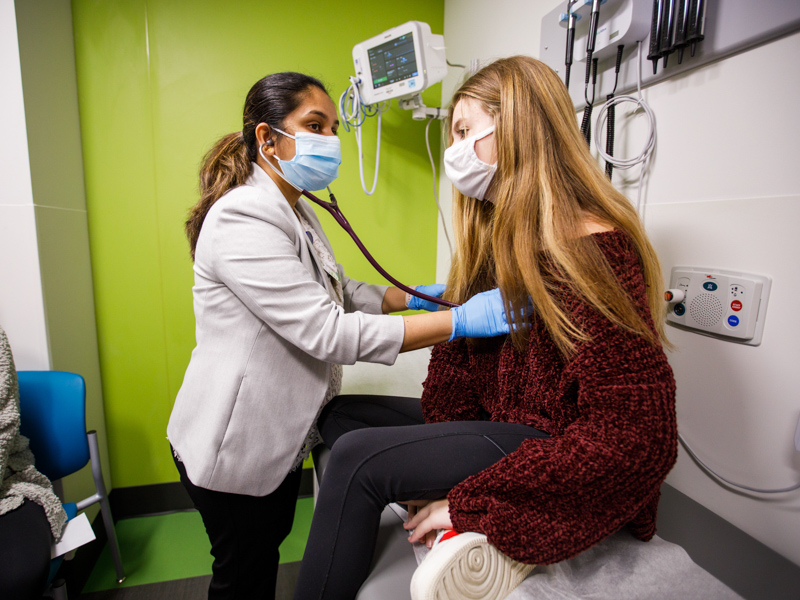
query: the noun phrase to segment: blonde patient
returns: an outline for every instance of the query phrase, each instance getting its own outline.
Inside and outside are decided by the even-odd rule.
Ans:
[[[396,500],[409,505],[409,542],[422,542],[432,548],[411,581],[411,598],[503,598],[536,566],[569,559],[623,528],[643,541],[654,535],[660,485],[676,460],[675,382],[665,356],[661,269],[634,208],[610,183],[592,157],[580,133],[567,89],[551,69],[532,58],[517,56],[492,62],[468,79],[454,95],[448,121],[449,146],[445,153],[446,174],[454,186],[453,220],[457,246],[444,297],[459,304],[479,292],[500,288],[507,315],[516,315],[510,335],[484,340],[459,340],[435,345],[421,399],[368,396],[338,396],[322,412],[318,429],[331,454],[323,480],[295,595],[295,600],[354,598],[369,573],[381,511]]]

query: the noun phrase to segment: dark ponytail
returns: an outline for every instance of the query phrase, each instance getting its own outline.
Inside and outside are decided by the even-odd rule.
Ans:
[[[251,163],[257,161],[258,151],[255,128],[261,123],[282,129],[286,117],[300,105],[312,88],[316,87],[327,93],[325,87],[318,79],[296,72],[284,72],[269,75],[258,81],[249,91],[244,106],[242,131],[227,135],[217,142],[205,156],[200,171],[200,199],[190,212],[184,228],[190,244],[190,253],[194,261],[196,245],[205,216],[213,204],[230,189],[243,185],[251,173]]]

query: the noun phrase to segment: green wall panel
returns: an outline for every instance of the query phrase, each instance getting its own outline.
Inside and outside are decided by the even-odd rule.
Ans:
[[[323,79],[336,103],[352,72],[351,49],[354,44],[410,19],[428,22],[435,33],[443,30],[443,0],[410,0],[399,5],[360,4],[352,0],[311,2],[134,0],[73,0],[73,21],[99,343],[113,486],[143,485],[177,479],[165,439],[166,424],[194,344],[194,324],[191,295],[193,277],[182,223],[197,197],[197,173],[202,156],[221,135],[241,129],[241,112],[245,95],[254,82],[268,73],[286,70],[305,72]],[[412,284],[432,282],[435,276],[436,212],[424,136],[425,125],[395,106],[384,114],[379,185],[373,197],[361,192],[355,135],[341,131],[344,163],[334,189],[346,215],[367,246],[391,274]],[[319,214],[338,257],[350,276],[377,283],[382,280],[326,212]],[[377,123],[372,118],[364,129],[365,179],[372,184]],[[425,93],[426,102],[435,106],[441,93],[438,84]],[[432,124],[432,147],[439,148],[439,128]]]

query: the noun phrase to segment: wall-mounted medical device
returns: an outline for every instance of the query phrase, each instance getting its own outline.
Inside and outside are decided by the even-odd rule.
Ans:
[[[761,275],[727,270],[685,266],[677,266],[672,269],[669,289],[664,295],[669,304],[667,322],[680,328],[730,341],[756,346],[761,343],[768,301],[771,288],[771,278]]]
[[[619,45],[634,47],[635,43],[647,36],[650,26],[651,4],[629,0],[599,0],[601,16],[596,28],[593,56],[599,60],[615,56]],[[590,33],[591,15],[593,0],[576,0],[569,9],[577,17],[575,25],[574,62],[586,62],[587,37]],[[559,25],[565,30],[568,24],[568,14],[559,13]]]
[[[444,39],[442,35],[432,34],[429,24],[416,21],[411,21],[388,30],[353,47],[353,60],[362,102],[368,106],[393,99],[409,98],[418,94],[430,86],[443,80],[447,73]]]
[[[800,3],[796,0],[761,0],[754,2],[739,0],[625,0],[597,0],[598,7],[597,32],[593,57],[598,58],[596,98],[605,98],[615,84],[615,54],[618,45],[625,45],[617,92],[624,95],[637,88],[637,42],[642,42],[642,86],[648,85],[767,42],[800,29]],[[538,58],[555,70],[565,79],[569,20],[566,0],[553,0],[553,9],[542,18],[539,53]],[[572,75],[568,87],[577,111],[586,105],[584,86],[585,62],[587,39],[595,0],[569,1],[570,8],[579,18],[574,19],[574,45]],[[705,6],[702,21],[692,20],[693,9]],[[682,45],[688,48],[680,64],[678,59]],[[648,59],[659,63],[656,75]],[[692,41],[702,39],[692,54]],[[652,53],[657,46],[660,63]],[[661,32],[660,38],[651,43],[651,38]],[[698,29],[693,37],[692,26]],[[668,67],[663,63],[668,56]],[[642,19],[646,24],[642,32]]]
[[[447,73],[447,63],[443,36],[432,34],[429,24],[416,21],[409,21],[355,45],[352,52],[356,75],[349,78],[350,84],[340,97],[339,102],[340,117],[345,132],[354,129],[358,147],[359,167],[362,188],[367,195],[373,195],[377,185],[380,161],[381,114],[390,108],[390,100],[397,99],[400,107],[412,111],[413,120],[428,120],[426,135],[427,140],[431,120],[445,118],[446,110],[424,106],[421,94],[428,87],[443,80]],[[375,169],[372,186],[368,191],[364,176],[361,128],[367,117],[378,116]],[[435,167],[430,149],[429,153],[435,180]]]

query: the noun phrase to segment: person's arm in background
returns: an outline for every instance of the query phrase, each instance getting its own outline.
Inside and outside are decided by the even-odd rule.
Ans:
[[[47,477],[35,469],[35,459],[28,445],[28,440],[20,434],[20,414],[17,375],[10,346],[5,332],[0,327],[0,476],[6,476],[3,498],[6,512],[21,505],[28,498],[32,498],[44,509],[54,541],[60,540],[67,517],[60,501],[53,491],[51,482]]]
[[[345,275],[342,266],[338,264],[338,269],[343,286],[345,310],[350,313],[359,310],[373,314],[389,314],[409,310],[420,310],[433,311],[440,310],[440,305],[413,296],[394,286],[373,285],[352,279]],[[430,296],[441,297],[445,289],[444,284],[432,284],[428,285],[416,286],[415,289]]]
[[[5,473],[11,451],[19,430],[20,416],[16,396],[16,374],[9,344],[5,333],[0,327],[0,478]]]
[[[446,310],[446,307],[430,301],[422,299],[406,292],[396,287],[389,287],[386,291],[382,305],[382,312],[385,314],[407,310],[423,310],[431,312],[442,310]],[[415,290],[430,296],[441,298],[445,291],[446,287],[444,284],[432,284],[426,285],[414,286]]]
[[[407,310],[406,299],[406,293],[396,287],[391,286],[386,289],[381,308],[383,314],[388,314]]]

